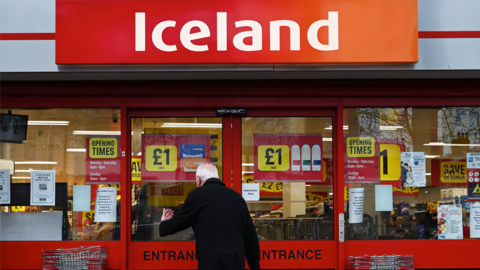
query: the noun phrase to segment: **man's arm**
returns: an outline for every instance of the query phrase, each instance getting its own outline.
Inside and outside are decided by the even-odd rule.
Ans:
[[[194,194],[193,196],[191,192],[187,197],[184,205],[181,209],[178,215],[173,216],[170,220],[164,220],[160,223],[159,228],[160,236],[162,237],[173,234],[186,229],[193,225],[198,215],[197,206],[194,199]],[[165,212],[165,219],[169,219],[168,218],[170,214],[167,212]],[[167,209],[163,211],[172,211],[173,210]]]
[[[260,251],[259,242],[255,227],[251,218],[249,214],[246,223],[245,251],[247,262],[249,266],[250,270],[260,270],[260,264],[259,266],[260,256]]]

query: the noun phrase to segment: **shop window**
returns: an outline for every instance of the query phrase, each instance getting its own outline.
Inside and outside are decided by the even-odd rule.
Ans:
[[[242,122],[242,180],[244,193],[248,193],[245,197],[260,240],[334,240],[333,217],[333,154],[332,121],[331,117],[243,117]],[[259,192],[248,192],[252,190],[258,190]]]
[[[345,234],[347,240],[468,239],[480,236],[478,219],[471,222],[470,218],[480,214],[480,205],[472,203],[480,199],[479,173],[480,161],[480,107],[448,107],[424,109],[408,107],[400,108],[352,108],[344,110],[344,167],[345,195]]]
[[[46,240],[120,240],[120,174],[121,170],[120,157],[120,111],[116,109],[44,109],[40,110],[18,109],[2,109],[1,143],[1,164],[2,174],[7,168],[10,175],[2,178],[0,189],[0,200],[7,198],[7,182],[10,182],[9,201],[1,204],[0,231],[1,240],[19,241]]]
[[[131,216],[132,228],[131,237],[132,241],[194,241],[195,237],[192,228],[164,237],[159,236],[159,226],[164,208],[171,208],[176,214],[180,211],[189,193],[197,187],[195,181],[196,169],[200,163],[210,162],[217,166],[218,172],[221,179],[223,174],[222,145],[222,118],[132,118],[132,170],[131,179],[132,205]]]

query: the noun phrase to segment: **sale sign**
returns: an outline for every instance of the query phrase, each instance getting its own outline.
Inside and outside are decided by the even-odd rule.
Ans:
[[[86,161],[86,184],[120,184],[121,179],[121,175],[120,173],[121,169],[120,146],[120,136],[107,136],[97,137],[87,136],[86,141],[87,146]]]
[[[437,186],[464,186],[467,182],[467,161],[464,159],[433,159],[431,162],[431,181],[432,185]]]
[[[480,153],[467,153],[467,168],[468,188],[467,192],[468,198],[471,201],[480,201]]]
[[[344,177],[345,183],[378,183],[380,178],[379,163],[379,145],[376,137],[370,136],[348,135],[344,137],[344,145],[345,149],[344,158]]]
[[[87,1],[69,0],[56,0],[56,64],[113,64],[218,63],[402,63],[413,63],[418,61],[417,0],[388,1],[382,0],[301,0],[248,0],[236,1],[214,0],[204,1],[188,0],[176,1],[156,0],[91,0]]]
[[[195,182],[195,173],[198,166],[202,163],[210,161],[210,135],[190,135],[168,134],[156,134],[154,135],[142,135],[142,146],[143,152],[141,166],[141,180],[144,182]]]
[[[288,182],[292,181],[303,182],[322,182],[325,180],[323,176],[322,155],[322,135],[300,135],[254,134],[254,167],[255,181],[262,182],[283,181]]]
[[[132,157],[131,162],[131,178],[132,182],[141,182],[142,179],[141,174],[141,160],[143,160],[139,157]]]

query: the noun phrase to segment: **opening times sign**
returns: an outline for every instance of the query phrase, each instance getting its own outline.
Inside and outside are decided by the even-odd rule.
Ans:
[[[290,181],[305,182],[324,182],[322,160],[323,140],[321,135],[312,134],[314,135],[295,134],[289,135],[267,134],[254,134],[254,168],[255,181],[262,182],[281,181],[292,182]]]
[[[121,178],[121,161],[119,153],[120,153],[120,136],[107,136],[97,137],[87,136],[86,141],[87,146],[86,163],[86,184],[120,184]]]
[[[141,167],[141,180],[144,182],[195,182],[196,169],[201,163],[210,162],[210,135],[202,135],[158,134],[153,135],[142,135],[142,147],[143,151]]]
[[[376,183],[380,180],[379,161],[379,145],[376,137],[370,136],[349,135],[344,137],[344,145],[345,149],[344,158],[344,177],[345,183]]]

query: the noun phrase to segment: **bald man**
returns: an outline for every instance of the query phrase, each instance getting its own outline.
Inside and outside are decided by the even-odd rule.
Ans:
[[[217,169],[212,163],[203,163],[196,170],[196,183],[198,188],[189,193],[184,205],[178,214],[174,215],[172,209],[164,209],[160,225],[160,237],[173,234],[192,226],[196,241],[196,255],[199,270],[245,270],[245,257],[251,270],[259,270],[260,250],[257,234],[245,202],[241,195],[229,188],[219,179]]]

